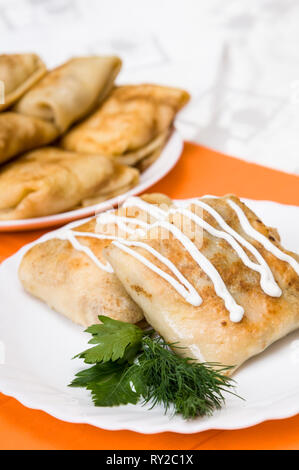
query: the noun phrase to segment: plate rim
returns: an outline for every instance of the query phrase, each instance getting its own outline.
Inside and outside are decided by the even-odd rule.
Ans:
[[[217,424],[211,426],[208,421],[202,424],[198,422],[193,421],[174,422],[171,426],[171,416],[166,424],[151,424],[150,427],[143,429],[143,421],[139,421],[138,424],[130,424],[130,427],[121,426],[115,422],[110,424],[106,421],[103,426],[93,421],[97,419],[95,415],[84,420],[80,417],[67,417],[60,412],[52,411],[51,407],[41,404],[35,405],[21,394],[17,397],[18,392],[10,391],[0,383],[0,392],[7,396],[15,399],[25,407],[34,410],[41,411],[61,421],[76,424],[85,424],[93,426],[99,429],[113,431],[130,431],[148,435],[154,434],[158,434],[166,432],[172,432],[182,434],[193,434],[210,430],[238,430],[252,427],[267,421],[286,419],[296,416],[299,412],[299,404],[293,406],[291,411],[287,411],[285,406],[284,411],[274,414],[270,411],[257,419],[256,413],[253,413],[252,419],[246,419],[246,425],[241,420],[239,425],[234,422],[230,425]],[[117,410],[117,407],[108,407],[111,409]],[[275,405],[270,408],[275,410]],[[191,425],[191,429],[186,427]],[[288,400],[284,399],[285,404]],[[281,401],[277,400],[274,404]]]

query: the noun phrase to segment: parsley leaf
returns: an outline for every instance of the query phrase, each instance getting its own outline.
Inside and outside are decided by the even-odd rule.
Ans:
[[[95,406],[116,406],[129,403],[136,404],[140,397],[140,385],[138,378],[134,384],[132,375],[130,372],[130,366],[127,364],[121,364],[109,361],[110,362],[97,364],[89,369],[79,372],[74,380],[70,385],[73,387],[83,387],[90,391]]]
[[[106,376],[117,371],[121,370],[122,368],[118,363],[114,363],[110,361],[106,363],[100,363],[93,366],[87,369],[81,371],[76,374],[75,378],[69,386],[74,387],[86,387],[90,384],[95,383],[102,380]]]
[[[143,331],[138,327],[132,324],[118,321],[105,316],[98,316],[99,320],[103,323],[90,326],[86,331],[92,335],[92,338],[89,342],[89,344],[98,344],[95,347],[88,349],[77,356],[75,356],[84,359],[85,363],[91,364],[100,362],[115,361],[122,359],[128,362],[132,362],[141,346]]]

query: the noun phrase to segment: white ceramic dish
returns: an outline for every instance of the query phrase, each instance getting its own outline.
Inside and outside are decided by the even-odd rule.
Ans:
[[[28,219],[7,221],[0,221],[0,232],[7,231],[18,231],[31,230],[41,228],[51,227],[65,224],[73,220],[84,218],[109,209],[123,202],[129,196],[133,196],[143,192],[163,178],[175,165],[181,156],[183,147],[183,141],[178,131],[174,130],[171,135],[160,156],[145,172],[141,174],[139,184],[124,194],[95,205],[58,214],[42,217]]]
[[[211,429],[236,429],[251,426],[266,420],[290,417],[299,412],[299,331],[293,333],[273,345],[263,353],[247,362],[235,375],[237,391],[246,401],[242,401],[235,397],[228,395],[225,408],[210,417],[202,418],[187,422],[179,417],[165,416],[161,407],[150,410],[146,407],[130,405],[112,408],[97,408],[93,406],[88,391],[66,387],[76,372],[85,366],[81,360],[70,360],[75,354],[86,348],[89,335],[83,333],[83,329],[51,310],[45,305],[24,292],[17,278],[17,269],[26,247],[0,265],[0,351],[5,352],[5,357],[0,358],[0,391],[17,399],[27,407],[43,410],[53,416],[65,421],[77,423],[86,423],[109,430],[127,429],[144,433],[154,433],[168,431],[191,433]],[[299,219],[299,207],[286,206],[271,202],[247,201],[250,207],[268,224],[278,227],[284,245],[292,250],[298,251]]]

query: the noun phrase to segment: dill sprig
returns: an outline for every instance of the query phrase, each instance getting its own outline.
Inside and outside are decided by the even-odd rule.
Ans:
[[[136,372],[146,386],[143,393],[143,398],[145,403],[150,403],[152,408],[157,405],[162,405],[166,412],[173,407],[174,413],[182,415],[185,419],[194,418],[198,416],[210,415],[216,409],[220,409],[225,402],[223,392],[233,393],[234,381],[223,374],[232,368],[225,365],[225,367],[215,363],[198,363],[191,359],[179,356],[172,351],[170,347],[175,350],[176,344],[168,344],[158,337],[153,339],[148,337],[143,339],[143,351],[138,358],[138,363],[133,366]]]
[[[135,404],[142,399],[144,404],[150,404],[152,408],[159,404],[164,408],[166,413],[173,408],[173,414],[180,414],[186,419],[209,415],[215,410],[221,408],[225,402],[224,391],[237,396],[234,392],[235,382],[225,375],[233,366],[223,366],[217,363],[198,363],[191,359],[174,354],[177,349],[182,349],[176,344],[168,344],[160,337],[153,333],[153,330],[145,332],[136,326],[114,320],[103,316],[98,317],[102,323],[88,328],[86,331],[92,334],[91,344],[97,345],[76,356],[82,358],[86,363],[95,365],[78,373],[70,386],[77,387],[83,387],[90,391],[95,406],[114,406],[131,403]]]

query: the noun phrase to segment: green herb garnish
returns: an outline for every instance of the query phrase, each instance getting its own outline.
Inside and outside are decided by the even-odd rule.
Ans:
[[[105,363],[108,361],[116,361],[120,359],[124,359],[130,361],[130,357],[133,361],[137,352],[140,350],[143,336],[143,331],[138,327],[133,324],[117,321],[105,316],[101,316],[97,317],[102,321],[102,324],[96,324],[87,328],[86,332],[91,334],[92,338],[89,342],[89,344],[96,344],[98,345],[85,351],[76,356],[83,359],[87,363]]]
[[[77,355],[87,363],[95,365],[78,373],[70,386],[75,387],[83,387],[90,391],[95,406],[115,406],[128,403],[135,404],[141,399],[152,406],[162,405],[166,412],[172,408],[175,414],[180,414],[186,419],[209,415],[216,409],[220,409],[224,402],[223,392],[228,392],[235,395],[233,391],[234,381],[223,374],[233,367],[209,363],[198,363],[191,359],[178,356],[172,351],[179,347],[175,344],[167,344],[151,331],[144,331],[135,325],[113,320],[104,316],[98,316],[102,323],[90,327],[85,331],[92,334],[92,338],[88,343],[97,345]]]

